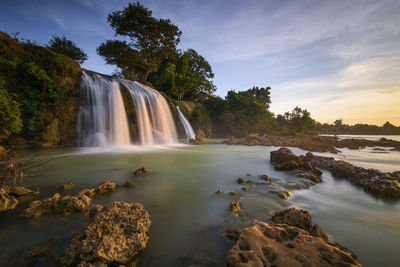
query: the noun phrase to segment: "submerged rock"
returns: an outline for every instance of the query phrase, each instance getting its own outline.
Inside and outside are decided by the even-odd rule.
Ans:
[[[230,208],[232,215],[238,217],[240,214],[240,205],[239,201],[232,201],[230,204]]]
[[[27,197],[34,196],[39,194],[39,191],[34,191],[25,187],[21,186],[5,186],[4,189],[8,194],[8,195],[16,197]]]
[[[31,202],[28,208],[23,211],[20,217],[38,217],[44,215],[53,215],[51,214],[63,215],[63,216],[86,211],[90,207],[92,200],[91,198],[84,194],[79,195],[75,196],[67,195],[62,197],[59,193],[55,193],[52,197],[47,198],[41,201],[39,200]]]
[[[362,266],[358,263],[356,255],[343,246],[333,242],[325,241],[324,239],[312,235],[303,229],[285,224],[279,224],[273,225],[259,221],[254,221],[251,226],[242,230],[238,240],[234,246],[228,253],[226,260],[226,267],[241,266],[274,266],[279,267],[294,266],[292,267],[300,266]]]
[[[18,205],[18,200],[13,196],[8,195],[6,191],[4,189],[0,189],[0,212],[13,209]]]
[[[275,195],[282,199],[288,199],[291,195],[290,191],[272,191]]]
[[[216,191],[215,194],[222,194],[224,192],[220,189]]]
[[[54,238],[49,238],[49,239],[42,241],[38,244],[25,253],[23,256],[19,261],[19,262],[18,266],[23,267],[27,266],[25,267],[36,266],[37,262],[39,261],[43,262],[43,261],[48,263],[52,266],[57,263],[57,258],[55,254],[52,249],[53,248]]]
[[[149,229],[151,224],[150,217],[148,213],[141,204],[136,203],[114,202],[113,203],[101,209],[99,209],[93,214],[89,221],[74,237],[60,259],[60,263],[65,266],[73,266],[84,261],[85,264],[102,262],[108,264],[125,264],[131,261],[136,254],[145,248],[149,238]]]
[[[266,181],[269,185],[270,184],[272,183],[272,179],[267,175],[261,175],[259,178]]]
[[[125,186],[131,188],[136,187],[136,183],[135,183],[132,181],[128,180],[125,182]]]
[[[245,182],[243,178],[241,178],[241,177],[237,179],[237,183],[242,184]]]
[[[140,168],[135,171],[134,170],[134,175],[137,176],[144,176],[149,174],[148,170],[144,167]]]
[[[221,235],[224,237],[230,240],[232,240],[237,241],[240,235],[241,231],[242,230],[238,229],[227,228],[226,230],[225,228],[225,232]]]
[[[114,192],[117,186],[117,184],[106,180],[106,181],[101,182],[97,187],[84,189],[77,194],[80,195],[85,195],[91,197],[93,197],[97,195],[105,194],[109,193]]]
[[[60,186],[60,190],[65,191],[71,190],[71,189],[75,187],[75,186],[72,182],[69,182],[65,183]]]

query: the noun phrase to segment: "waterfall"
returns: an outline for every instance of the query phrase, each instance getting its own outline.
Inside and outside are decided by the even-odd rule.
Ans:
[[[195,133],[194,133],[193,129],[190,124],[181,111],[179,107],[180,106],[176,106],[182,124],[186,133],[186,136],[188,140],[193,139],[195,139]]]
[[[86,71],[82,72],[80,105],[77,120],[77,128],[78,142],[80,146],[122,146],[131,144],[128,122],[124,105],[120,90],[120,86],[127,88],[132,97],[137,118],[140,142],[143,145],[170,144],[177,143],[177,135],[174,121],[171,112],[167,103],[163,96],[157,91],[140,83],[116,78]]]
[[[134,102],[138,124],[141,145],[168,144],[172,144],[177,143],[177,136],[175,124],[171,112],[167,103],[163,96],[157,91],[149,87],[143,85],[137,82],[133,82],[126,80],[121,80],[122,84],[127,87],[131,94]]]
[[[125,110],[122,99],[118,82],[95,73],[88,73],[83,70],[81,85],[81,95],[79,111],[77,119],[77,132],[79,145],[84,146],[108,146],[112,145],[121,146],[130,144],[130,138],[128,124]]]

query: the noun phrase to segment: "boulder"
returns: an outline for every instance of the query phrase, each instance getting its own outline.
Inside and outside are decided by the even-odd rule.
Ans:
[[[97,187],[84,189],[77,194],[80,195],[85,195],[89,197],[93,197],[97,195],[105,194],[109,193],[114,192],[117,185],[116,183],[109,181],[106,180],[106,181],[101,182]]]
[[[6,191],[2,188],[0,190],[0,212],[13,209],[18,205],[18,200],[13,196],[8,195]]]
[[[230,209],[233,216],[238,217],[240,214],[240,205],[239,201],[232,201],[230,204]]]
[[[75,187],[75,186],[72,182],[69,182],[65,183],[60,186],[60,190],[65,191],[71,190],[71,189]]]
[[[84,194],[79,195],[75,196],[67,195],[62,197],[58,192],[51,197],[45,199],[41,201],[39,200],[31,202],[27,209],[25,209],[21,215],[21,217],[38,217],[44,215],[53,215],[53,214],[66,216],[75,213],[79,213],[88,210],[91,204],[92,200],[91,198]]]
[[[141,204],[136,203],[115,202],[94,213],[87,224],[74,236],[68,247],[63,253],[60,258],[60,263],[64,266],[74,266],[83,261],[87,264],[92,263],[102,262],[106,264],[125,264],[131,261],[135,255],[145,248],[149,238],[149,231],[151,223],[149,214]]]
[[[284,163],[284,162],[293,161],[300,165],[298,161],[299,161],[298,157],[289,149],[285,147],[281,147],[281,148],[275,151],[271,151],[270,154],[270,159],[271,161],[274,165]]]
[[[206,141],[206,136],[204,132],[200,129],[199,129],[196,135],[195,139],[190,139],[189,141],[194,144],[204,144]]]
[[[314,236],[302,229],[285,224],[279,224],[273,225],[259,221],[254,221],[251,226],[242,230],[238,240],[232,249],[228,252],[225,266],[229,267],[238,266],[271,266],[282,267],[291,266],[295,267],[310,266],[361,266],[358,262],[356,256],[348,249],[343,246],[336,243],[327,241],[319,237]]]
[[[300,167],[298,163],[294,160],[290,160],[274,165],[274,166],[276,170],[292,170],[296,169]]]
[[[141,167],[143,168],[140,168],[134,171],[134,176],[144,176],[149,174],[149,172],[145,167]]]

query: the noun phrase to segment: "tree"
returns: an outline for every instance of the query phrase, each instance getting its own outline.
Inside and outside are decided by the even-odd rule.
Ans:
[[[0,107],[1,105],[0,114],[0,130],[5,130],[9,133],[17,133],[21,131],[22,127],[21,113],[19,108],[20,104],[16,101],[14,99],[10,93],[5,89],[3,89],[5,81],[2,79],[0,79]]]
[[[170,19],[158,19],[152,16],[152,11],[144,7],[138,2],[134,3],[130,3],[121,11],[116,11],[109,14],[107,20],[117,35],[129,38],[130,42],[114,40],[109,40],[99,46],[97,50],[98,54],[104,57],[109,64],[114,64],[121,69],[125,77],[140,77],[141,82],[147,81],[149,74],[157,70],[159,65],[164,58],[169,56],[176,51],[176,47],[180,40],[181,32],[177,26],[171,23]],[[131,64],[123,58],[127,54],[134,59]],[[118,48],[117,52],[110,48]]]
[[[65,55],[73,59],[79,63],[81,64],[88,59],[87,55],[81,48],[77,47],[75,43],[70,40],[69,40],[64,36],[60,37],[56,35],[53,35],[47,46],[50,49],[56,53]]]

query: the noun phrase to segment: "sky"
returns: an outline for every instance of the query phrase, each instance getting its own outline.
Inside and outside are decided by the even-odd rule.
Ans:
[[[400,0],[333,0],[329,1],[313,0],[245,0],[200,0],[155,0],[139,2],[153,11],[153,15],[158,18],[168,18],[183,31],[179,49],[193,48],[208,60],[215,74],[214,82],[217,87],[216,94],[224,97],[228,90],[243,91],[255,86],[271,86],[271,111],[278,115],[291,110],[296,106],[307,109],[317,121],[331,123],[340,117],[348,124],[365,123],[381,125],[387,121],[400,126]],[[107,40],[116,38],[106,19],[108,13],[123,9],[129,1],[113,0],[0,0],[0,30],[9,33],[21,32],[20,36],[45,45],[53,34],[63,35],[72,40],[88,54],[89,58],[82,67],[110,75],[116,67],[105,64],[104,60],[96,54],[96,47]]]

